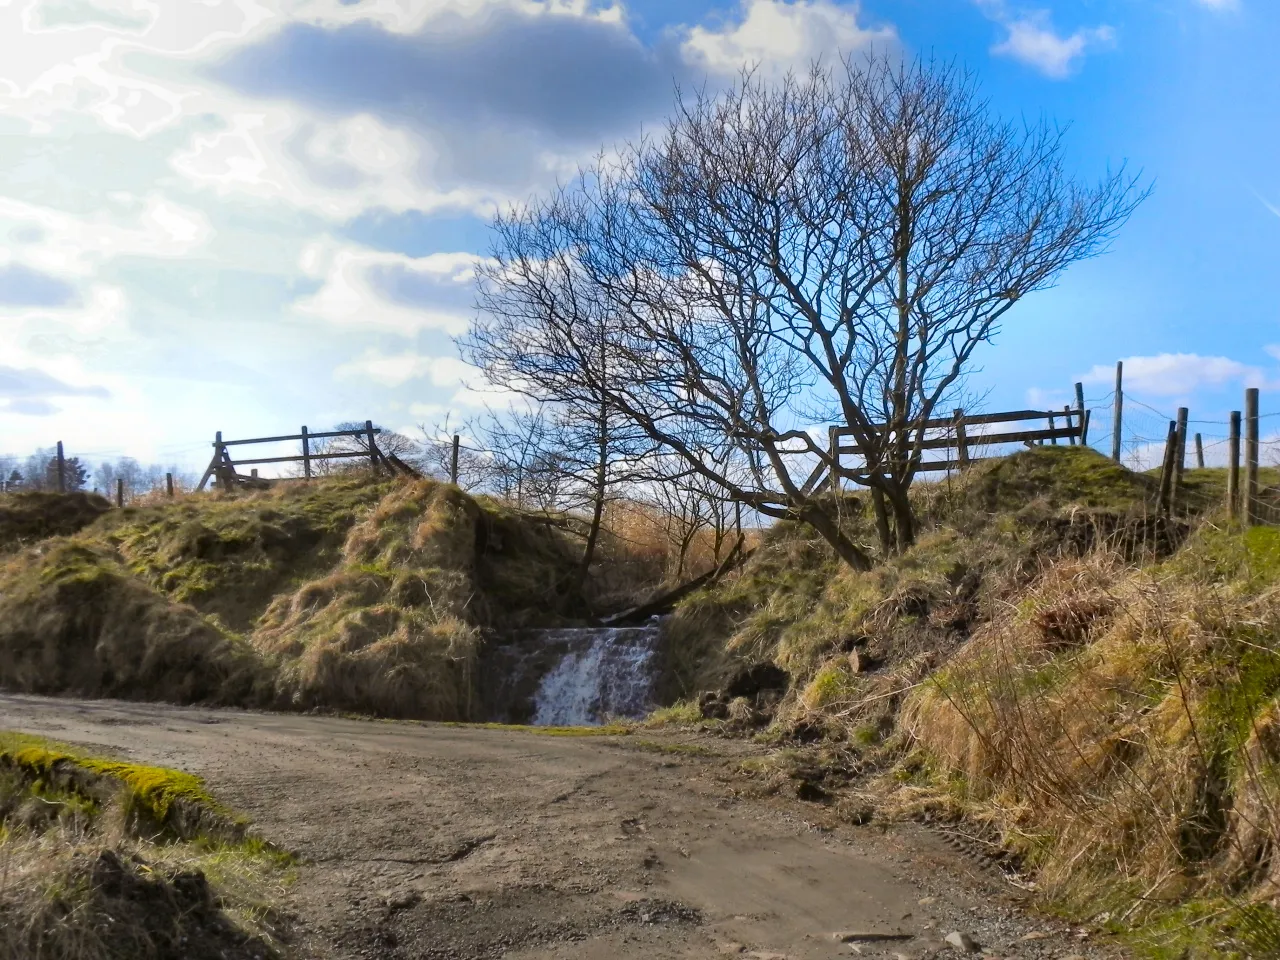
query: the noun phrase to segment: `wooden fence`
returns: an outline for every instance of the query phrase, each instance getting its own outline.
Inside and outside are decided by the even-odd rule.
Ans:
[[[1030,446],[1047,442],[1057,444],[1061,439],[1070,445],[1087,444],[1089,413],[1081,404],[1074,408],[1068,406],[1056,411],[1023,410],[989,414],[967,415],[960,409],[955,410],[952,417],[931,419],[923,424],[927,437],[919,444],[922,451],[942,451],[941,459],[922,459],[917,469],[921,472],[959,471],[972,463],[989,458],[988,448],[1011,443],[1023,443]],[[830,461],[843,465],[844,456],[865,456],[862,446],[844,441],[856,437],[856,430],[847,426],[831,426],[829,430]],[[828,466],[824,463],[817,466],[801,488],[807,493],[815,492],[831,481]],[[1026,423],[1032,421],[1044,421],[1048,425],[1032,429],[1011,429],[1009,425]],[[946,431],[942,436],[928,436],[929,432]],[[921,425],[913,423],[911,430],[916,430]],[[874,426],[875,431],[883,431],[883,426]]]
[[[385,453],[378,448],[376,438],[382,431],[367,420],[363,429],[320,432],[312,433],[304,425],[299,434],[225,441],[220,430],[213,442],[214,454],[195,491],[202,491],[211,478],[224,490],[247,486],[266,486],[268,481],[257,476],[257,464],[301,463],[303,467],[303,480],[312,479],[314,463],[343,459],[367,459],[371,469],[384,469],[394,473],[417,475],[416,471],[393,454]],[[234,446],[285,442],[300,441],[301,449],[298,455],[233,459],[228,448]],[[313,451],[311,441],[347,437],[363,445],[360,449],[345,451]],[[251,466],[253,470],[248,477],[238,473],[236,467]]]

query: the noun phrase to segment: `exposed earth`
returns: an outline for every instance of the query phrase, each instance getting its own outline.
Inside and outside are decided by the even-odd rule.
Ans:
[[[431,958],[435,960],[616,960],[737,956],[773,960],[980,955],[1041,958],[1118,956],[1118,950],[1046,918],[1022,912],[1026,894],[981,858],[956,850],[943,832],[912,826],[885,830],[839,824],[824,807],[783,797],[749,797],[733,767],[745,756],[765,749],[746,742],[639,731],[627,736],[545,736],[518,730],[389,722],[0,695],[0,728],[35,733],[203,776],[214,794],[251,818],[262,835],[300,855],[303,863],[282,907],[293,920],[292,953],[305,958]]]

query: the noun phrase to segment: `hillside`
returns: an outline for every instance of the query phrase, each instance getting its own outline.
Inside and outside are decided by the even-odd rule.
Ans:
[[[1280,529],[1241,530],[1222,519],[1222,471],[1189,471],[1179,510],[1168,521],[1153,514],[1155,478],[1126,470],[1086,448],[1040,447],[975,467],[962,478],[917,490],[925,531],[915,546],[868,573],[852,572],[801,527],[777,524],[740,576],[687,599],[672,617],[667,686],[686,703],[658,714],[657,721],[697,722],[754,734],[779,746],[771,762],[744,770],[762,790],[790,790],[854,820],[916,818],[956,824],[1037,890],[1045,908],[1118,934],[1145,956],[1257,956],[1280,950]],[[780,666],[790,677],[785,694],[741,686],[745,667],[762,662]],[[871,543],[870,519],[856,498],[848,499],[847,527]]]
[[[352,475],[258,493],[193,497],[122,510],[105,509],[105,501],[80,495],[16,495],[0,513],[0,684],[9,690],[254,706],[343,709],[400,717],[466,719],[479,630],[560,621],[582,611],[572,576],[576,554],[557,528],[434,481],[379,481]]]

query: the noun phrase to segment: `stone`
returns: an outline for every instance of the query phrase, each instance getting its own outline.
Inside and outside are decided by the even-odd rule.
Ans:
[[[736,955],[744,953],[746,948],[743,944],[733,941],[720,942],[717,946],[719,953],[726,955]]]
[[[959,931],[953,931],[944,938],[945,942],[954,948],[963,952],[978,952],[980,948],[979,944],[970,936],[966,933]]]
[[[935,898],[930,896],[926,896],[918,900],[918,904],[927,906],[935,903]]]
[[[1049,934],[1036,930],[1028,933],[1020,938],[1020,942],[1028,942],[1046,939],[1048,938]]]

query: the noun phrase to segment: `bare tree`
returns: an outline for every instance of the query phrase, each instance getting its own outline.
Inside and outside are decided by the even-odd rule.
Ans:
[[[641,476],[640,464],[655,445],[645,432],[613,408],[605,392],[588,382],[565,377],[571,369],[563,366],[530,367],[519,373],[505,360],[512,345],[498,330],[477,322],[458,344],[465,359],[479,367],[490,382],[529,399],[535,406],[529,411],[514,409],[499,415],[490,412],[480,433],[499,471],[497,476],[507,479],[506,495],[522,503],[530,492],[538,492],[543,509],[586,510],[589,515],[579,573],[585,579],[596,554],[606,508],[614,491]],[[611,339],[605,333],[606,324],[598,321],[589,361],[594,367],[594,382],[608,382],[612,377]],[[501,279],[490,274],[481,287],[481,305]],[[538,335],[543,338],[555,338],[555,324],[543,324]],[[536,328],[539,318],[530,315],[528,322]]]
[[[908,492],[920,464],[927,421],[956,391],[978,345],[990,341],[1006,311],[1026,294],[1050,285],[1069,264],[1099,253],[1145,195],[1123,169],[1090,186],[1074,181],[1062,168],[1062,132],[1046,124],[1023,126],[993,120],[972,76],[953,66],[872,58],[768,85],[750,73],[723,95],[682,98],[663,135],[624,148],[619,159],[598,162],[550,198],[498,218],[494,265],[481,276],[482,307],[470,339],[486,346],[472,358],[499,382],[538,381],[564,394],[604,404],[730,498],[766,516],[806,521],[850,564],[866,570],[872,558],[840,525],[840,499],[809,489],[805,479],[816,462],[844,481],[870,487],[883,552],[912,543],[916,524]],[[850,425],[864,458],[852,467],[832,453],[823,422]]]

